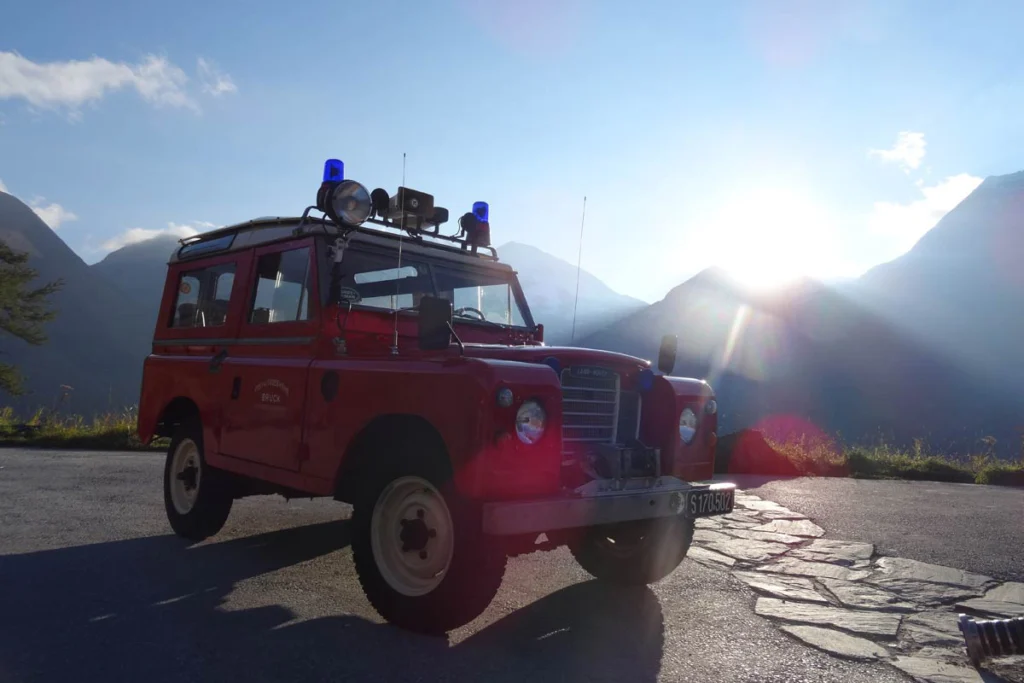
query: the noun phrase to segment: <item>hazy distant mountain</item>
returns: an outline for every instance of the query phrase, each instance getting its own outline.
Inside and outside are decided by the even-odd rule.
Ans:
[[[1024,424],[1024,286],[1024,270],[1018,265],[1024,255],[1024,173],[989,179],[943,219],[905,256],[876,268],[854,282],[831,288],[807,280],[774,295],[747,291],[718,271],[708,270],[672,290],[665,299],[581,340],[582,344],[655,358],[662,333],[678,334],[681,358],[675,373],[708,378],[719,392],[723,432],[764,422],[815,428],[856,440],[885,436],[905,443],[918,436],[938,447],[976,448],[980,436],[996,435],[1005,453],[1019,449],[1019,430]]]
[[[149,310],[96,274],[27,206],[13,196],[0,192],[0,238],[12,248],[30,253],[30,265],[38,270],[41,282],[64,278],[65,286],[53,299],[59,315],[46,328],[49,340],[44,346],[34,347],[5,335],[0,337],[0,350],[6,361],[18,366],[25,377],[30,394],[19,398],[2,397],[2,402],[24,411],[43,405],[50,405],[63,383],[74,388],[66,408],[72,411],[89,414],[136,403],[139,395],[142,362],[152,335]]]
[[[572,332],[573,309],[576,295],[577,267],[532,246],[515,242],[511,242],[497,248],[500,260],[516,269],[535,320],[545,326],[545,341],[550,345],[569,343]],[[576,341],[590,333],[648,305],[643,301],[615,292],[595,276],[582,269],[579,280],[579,298],[576,316]]]
[[[955,358],[958,363],[986,381],[1008,389],[1024,389],[1024,172],[987,178],[972,194],[946,215],[906,255],[868,271],[849,291],[852,297],[929,346]]]
[[[176,236],[158,236],[144,241],[127,245],[108,254],[105,258],[91,266],[92,270],[110,283],[141,303],[149,317],[147,319],[150,333],[154,328],[167,272],[167,264],[175,248],[180,245]]]

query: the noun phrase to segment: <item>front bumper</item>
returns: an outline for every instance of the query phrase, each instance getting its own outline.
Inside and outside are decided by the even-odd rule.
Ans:
[[[593,481],[575,490],[571,496],[528,501],[497,502],[485,504],[483,510],[483,525],[485,533],[493,535],[515,535],[536,533],[677,515],[696,517],[727,514],[733,510],[735,483],[691,484],[672,477],[662,476],[652,483],[650,479],[630,479],[617,486],[615,480]]]

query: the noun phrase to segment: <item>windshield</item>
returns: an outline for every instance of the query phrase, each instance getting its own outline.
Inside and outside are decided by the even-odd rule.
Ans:
[[[334,286],[335,300],[361,307],[389,310],[412,310],[424,296],[436,296],[452,301],[456,320],[460,322],[476,321],[510,326],[529,327],[525,307],[516,294],[518,289],[513,273],[494,269],[477,268],[450,263],[431,263],[414,258],[403,258],[401,268],[397,263],[397,254],[380,254],[351,249],[345,252]]]

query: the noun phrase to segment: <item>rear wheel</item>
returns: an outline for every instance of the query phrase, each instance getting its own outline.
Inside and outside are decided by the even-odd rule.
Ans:
[[[207,465],[204,455],[201,425],[196,421],[188,421],[178,427],[169,447],[164,472],[164,496],[166,513],[171,526],[177,535],[193,541],[200,541],[217,533],[227,520],[233,501],[226,475],[220,471]]]
[[[694,520],[677,515],[658,518],[598,526],[587,529],[579,540],[570,544],[570,550],[581,567],[598,579],[626,585],[644,585],[657,582],[672,573],[685,557],[692,541],[694,530]]]
[[[369,475],[370,480],[355,503],[352,517],[354,562],[363,590],[376,611],[389,622],[413,631],[434,634],[444,633],[472,621],[486,608],[499,588],[504,573],[506,557],[502,548],[482,533],[482,523],[479,506],[461,498],[454,489],[449,469],[441,458],[417,454],[417,458],[405,457],[397,462],[381,462]]]

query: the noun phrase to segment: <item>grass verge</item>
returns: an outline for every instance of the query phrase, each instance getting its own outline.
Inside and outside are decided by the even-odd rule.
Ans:
[[[876,479],[922,480],[1012,486],[1024,486],[1024,460],[1017,462],[998,459],[986,452],[963,455],[931,453],[918,441],[909,449],[903,449],[884,443],[868,446],[847,446],[827,438],[790,437],[785,440],[775,440],[757,431],[743,430],[723,437],[719,442],[716,457],[716,472],[724,474],[751,474],[789,476],[831,476]]]
[[[140,442],[136,428],[136,415],[134,409],[127,409],[121,412],[104,414],[88,420],[80,416],[62,416],[39,412],[27,420],[19,419],[10,408],[2,408],[0,412],[0,446],[10,446],[67,449],[150,451],[164,450],[167,446],[167,439],[157,439],[147,446]]]

